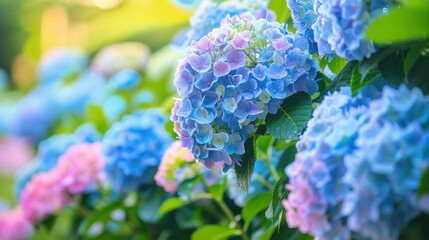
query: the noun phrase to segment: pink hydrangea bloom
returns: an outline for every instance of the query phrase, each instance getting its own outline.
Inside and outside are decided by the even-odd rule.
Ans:
[[[194,177],[199,171],[202,165],[194,164],[191,166],[185,167],[186,164],[194,162],[195,160],[193,156],[189,151],[182,147],[180,142],[176,141],[166,150],[163,156],[161,163],[155,176],[155,180],[158,185],[164,188],[165,191],[172,193],[176,192],[179,184],[183,181],[190,178]],[[182,169],[181,174],[176,174],[178,169]]]
[[[82,193],[92,185],[102,178],[102,171],[104,163],[101,153],[101,147],[100,143],[89,144],[88,142],[70,147],[65,154],[60,157],[59,162],[54,171],[56,171],[59,177],[59,184],[63,187],[66,192],[72,195]]]
[[[63,188],[59,183],[59,176],[56,171],[49,171],[51,172],[36,174],[32,179],[26,186],[23,191],[21,195],[20,202],[24,215],[31,223],[35,223],[45,218],[52,213],[61,209],[71,201],[69,195],[65,194]]]
[[[29,141],[23,138],[10,137],[4,138],[0,137],[0,172],[7,175],[16,173],[27,163],[31,160],[33,156],[33,152],[31,144]]]
[[[22,240],[29,239],[32,233],[32,227],[30,223],[26,220],[21,209],[16,207],[15,209],[7,210],[0,213],[0,240]]]

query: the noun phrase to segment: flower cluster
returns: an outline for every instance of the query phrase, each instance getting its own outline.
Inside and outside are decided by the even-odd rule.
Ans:
[[[423,96],[419,90],[415,89],[411,91],[404,86],[397,90],[385,86],[381,96],[365,94],[352,98],[349,90],[344,90],[327,97],[316,109],[307,129],[297,145],[298,153],[294,162],[285,170],[291,181],[287,186],[290,191],[288,198],[283,201],[289,226],[296,227],[321,239],[349,239],[352,232],[373,239],[395,239],[407,222],[422,210],[428,210],[421,203],[416,194],[422,174],[428,166],[429,152],[427,148],[429,139],[429,113],[426,108],[429,98]]]
[[[71,196],[77,194],[81,194],[100,179],[100,175],[103,168],[103,162],[99,143],[85,143],[71,147],[61,156],[59,164],[54,168],[49,171],[36,174],[24,188],[20,197],[20,204],[26,219],[32,223],[40,221],[52,213],[61,209],[72,202]]]
[[[22,211],[19,207],[15,209],[7,210],[0,211],[0,240],[24,240],[29,239],[32,233],[32,227],[30,223],[25,219]]]
[[[82,193],[96,182],[102,179],[102,172],[104,163],[101,153],[101,145],[97,143],[90,144],[86,143],[70,147],[65,154],[61,156],[55,170],[59,176],[59,184],[69,193],[73,195]]]
[[[165,152],[162,159],[161,163],[156,174],[154,178],[156,182],[159,186],[163,187],[166,192],[174,193],[178,191],[178,186],[185,181],[196,177],[201,175],[204,179],[205,183],[210,186],[217,182],[222,176],[222,172],[219,170],[209,170],[205,168],[201,164],[196,162],[193,156],[189,151],[182,147],[179,141],[175,141]],[[194,189],[198,190],[201,186],[195,186]]]
[[[367,1],[361,0],[341,1],[337,0],[333,1],[329,0],[293,0],[288,2],[288,6],[291,10],[292,16],[297,33],[305,35],[311,42],[316,41],[319,55],[330,55],[335,54],[348,60],[361,60],[366,57],[367,59],[376,50],[373,42],[365,38],[365,32],[368,23],[375,15],[379,15],[382,11],[386,11],[387,7],[392,5],[393,0],[377,0]]]
[[[216,28],[220,27],[222,20],[228,16],[236,16],[248,11],[252,12],[258,18],[264,18],[270,21],[274,21],[276,17],[274,13],[266,8],[267,2],[262,0],[240,0],[224,1],[220,3],[217,3],[212,0],[203,0],[199,5],[199,6],[190,20],[190,30],[186,34],[186,38],[183,45],[188,46],[193,40],[197,41],[208,34],[211,31]]]
[[[102,141],[103,147],[103,151],[106,161],[106,166],[105,171],[112,184],[112,188],[117,192],[127,192],[137,188],[141,185],[153,181],[153,176],[161,160],[164,150],[171,144],[171,138],[164,128],[165,119],[162,117],[161,113],[155,110],[148,110],[124,117],[121,121],[114,124],[106,133]]]
[[[244,144],[249,134],[255,132],[255,120],[264,119],[268,113],[276,113],[283,100],[288,96],[302,90],[311,94],[317,90],[317,85],[314,80],[318,67],[317,63],[308,52],[309,45],[307,39],[287,32],[284,25],[264,19],[257,20],[251,13],[245,13],[240,16],[226,17],[221,26],[190,46],[188,56],[178,67],[174,81],[180,98],[173,109],[171,118],[175,123],[175,130],[178,134],[183,146],[192,151],[193,155],[206,166],[228,169],[241,161],[244,150]]]

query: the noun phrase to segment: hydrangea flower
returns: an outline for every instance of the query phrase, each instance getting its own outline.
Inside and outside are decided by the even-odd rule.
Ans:
[[[308,52],[309,44],[305,38],[287,32],[284,25],[264,19],[257,20],[251,13],[245,13],[240,16],[228,17],[223,21],[222,26],[201,39],[190,46],[188,56],[178,67],[174,81],[180,98],[173,109],[171,118],[175,123],[175,130],[178,134],[183,146],[192,151],[193,155],[206,166],[210,168],[214,166],[226,170],[240,162],[244,153],[244,143],[249,135],[255,131],[255,120],[264,119],[268,113],[276,113],[283,100],[288,96],[299,91],[304,91],[311,94],[317,91],[317,85],[314,80],[318,67],[317,63]]]
[[[60,158],[58,164],[55,169],[59,176],[59,183],[65,190],[67,192],[73,195],[77,194],[81,194],[98,181],[102,180],[102,172],[104,163],[101,152],[101,147],[100,143],[93,143],[91,144],[85,143],[70,147]]]
[[[383,12],[387,11],[387,8],[393,4],[393,0],[370,0],[372,1],[356,0],[347,1],[337,0],[333,1],[329,0],[291,0],[286,2],[290,10],[294,24],[298,34],[302,34],[306,36],[312,44],[314,51],[318,51],[321,56],[335,54],[348,60],[361,60],[365,58],[369,58],[376,50],[373,42],[365,38],[365,31],[370,20]]]
[[[42,59],[39,65],[38,71],[38,75],[39,79],[42,84],[49,84],[57,81],[61,81],[70,75],[74,73],[78,73],[86,68],[88,61],[88,56],[81,51],[76,49],[57,48],[50,51],[45,54]]]
[[[25,240],[30,238],[33,232],[31,224],[25,219],[22,211],[19,207],[11,210],[0,211],[0,239],[5,240]]]
[[[267,10],[267,1],[260,0],[256,1],[252,0],[240,0],[224,1],[220,3],[217,3],[211,0],[203,0],[190,20],[190,30],[186,34],[186,39],[184,42],[183,46],[188,46],[193,40],[196,41],[200,40],[204,36],[205,36],[214,29],[220,27],[222,21],[225,17],[239,15],[250,10],[257,18],[265,18],[273,22],[276,18],[274,12]]]
[[[59,105],[52,96],[51,92],[54,88],[43,87],[35,89],[30,93],[19,101],[16,107],[16,110],[11,118],[11,122],[10,131],[12,135],[30,139],[35,144],[47,137],[58,118],[60,110]]]
[[[211,185],[218,181],[222,177],[222,173],[219,171],[215,171],[211,173],[207,173],[211,170],[206,169],[200,164],[196,162],[194,156],[189,151],[182,147],[179,141],[175,141],[164,153],[161,163],[156,174],[154,178],[156,182],[159,186],[163,187],[166,192],[174,193],[178,191],[178,186],[185,181],[189,179],[192,179],[200,175],[204,176],[204,181],[209,185]]]
[[[64,194],[62,186],[59,183],[59,175],[54,171],[50,172],[36,174],[31,181],[27,184],[22,193],[20,200],[20,204],[22,208],[25,217],[29,222],[34,223],[42,220],[51,214],[61,209],[65,206],[70,203],[71,199],[68,195]]]
[[[385,87],[380,98],[377,94],[362,94],[352,99],[349,89],[327,96],[314,112],[313,118],[309,121],[307,129],[297,145],[298,151],[295,161],[285,169],[290,181],[287,187],[290,191],[288,198],[282,202],[286,210],[287,223],[291,227],[298,227],[303,232],[309,233],[320,239],[349,239],[352,233],[372,239],[396,239],[401,229],[420,211],[427,209],[427,201],[420,201],[416,195],[420,182],[420,178],[428,165],[429,147],[429,113],[426,107],[429,101],[418,89],[410,91],[403,85],[399,90]]]
[[[291,15],[295,29],[296,29],[296,33],[305,36],[309,40],[310,46],[310,53],[317,53],[317,44],[314,40],[314,35],[312,27],[317,18],[317,16],[313,8],[314,0],[288,0],[287,3],[288,8],[291,10]]]
[[[275,184],[275,180],[268,168],[265,162],[261,160],[257,160],[255,163],[254,170],[253,174],[250,180],[248,191],[246,191],[238,187],[238,185],[235,171],[233,169],[227,173],[228,195],[234,202],[237,206],[244,207],[246,200],[247,200],[256,195],[263,192],[271,191],[266,184],[267,183],[274,185]],[[272,156],[270,160],[270,164],[275,167],[279,162],[282,153],[280,150],[279,152],[272,149]]]
[[[19,171],[22,167],[32,159],[34,153],[32,147],[31,143],[27,140],[22,138],[8,137],[0,137],[0,173],[6,175],[13,175]]]
[[[112,184],[113,189],[117,192],[126,192],[135,189],[144,184],[150,183],[153,179],[153,175],[161,160],[163,152],[171,144],[171,138],[165,130],[164,127],[165,120],[159,111],[153,110],[140,112],[124,117],[121,121],[114,124],[106,133],[103,139],[102,144],[103,153],[105,157],[106,165],[105,170],[108,177]]]
[[[139,73],[131,69],[124,69],[114,74],[109,78],[107,86],[110,89],[114,91],[117,90],[128,90],[133,88],[137,86],[140,82],[140,78],[141,78]]]

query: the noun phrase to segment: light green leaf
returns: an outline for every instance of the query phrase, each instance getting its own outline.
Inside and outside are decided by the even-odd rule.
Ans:
[[[408,42],[423,39],[429,39],[429,29],[428,25],[429,21],[429,8],[409,8],[403,7],[401,8],[391,9],[386,15],[382,15],[374,20],[369,26],[367,30],[367,37],[377,43],[382,44],[386,44]]]
[[[242,210],[242,216],[245,223],[244,229],[247,229],[250,223],[255,216],[260,212],[267,209],[270,203],[271,199],[271,194],[270,192],[266,192],[257,195],[249,199],[244,206]]]
[[[280,108],[276,114],[268,114],[266,120],[266,125],[269,133],[275,137],[279,139],[287,139],[293,138],[299,136],[306,125],[311,116],[312,108],[312,102],[310,97],[307,93],[303,92],[299,92],[292,95],[285,99]]]
[[[103,133],[107,130],[109,125],[106,117],[102,107],[103,106],[91,103],[87,105],[87,119],[88,121],[93,123],[101,133]]]
[[[179,198],[172,198],[167,200],[161,205],[161,206],[158,211],[158,215],[163,215],[174,210],[183,206],[187,204],[187,202]]]
[[[232,229],[226,226],[218,225],[206,225],[201,227],[194,232],[191,237],[192,240],[221,240],[228,239],[228,237],[234,236],[238,236],[242,233],[240,231],[236,229]]]
[[[271,0],[268,6],[269,9],[275,12],[277,17],[277,21],[281,23],[285,23],[290,17],[290,11],[286,4],[286,1],[284,0]]]
[[[208,187],[208,191],[212,194],[213,198],[218,199],[216,200],[221,200],[223,197],[226,187],[226,181],[224,176],[219,183],[213,185]]]

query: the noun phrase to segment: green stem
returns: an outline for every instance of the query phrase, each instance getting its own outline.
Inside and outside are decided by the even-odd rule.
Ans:
[[[241,236],[242,236],[244,240],[249,240],[249,238],[246,233],[246,232],[240,224],[235,220],[234,215],[232,212],[225,203],[221,200],[214,199],[215,201],[224,213],[228,219],[230,221],[234,223],[235,227],[236,228],[241,231]]]
[[[274,178],[276,183],[280,178],[280,177],[277,172],[275,168],[273,166],[270,161],[271,156],[272,158],[271,150],[269,147],[267,155],[268,157],[265,159],[263,159],[269,171]]]

